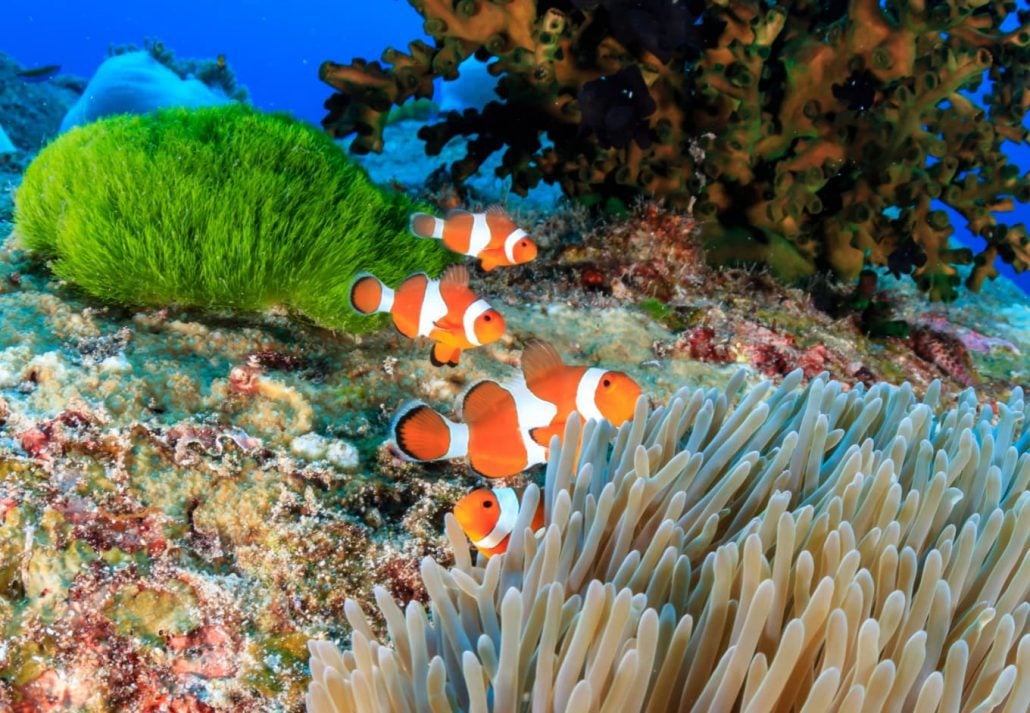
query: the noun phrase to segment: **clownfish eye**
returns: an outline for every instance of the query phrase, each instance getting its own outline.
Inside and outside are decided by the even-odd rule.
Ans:
[[[488,314],[484,316],[484,321],[488,321],[487,322],[491,321],[491,316]]]
[[[523,247],[527,247],[527,242],[523,240],[523,241],[520,242],[520,246]]]
[[[610,387],[611,385],[611,380],[607,378],[603,380],[602,385],[605,387]]]
[[[492,506],[492,502],[488,501],[484,501],[483,506],[485,508],[491,508]]]

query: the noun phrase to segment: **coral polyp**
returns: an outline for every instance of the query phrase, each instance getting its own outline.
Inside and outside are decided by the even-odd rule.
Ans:
[[[866,254],[874,265],[898,265],[900,250],[920,287],[935,299],[953,299],[960,280],[958,266],[971,265],[966,284],[974,290],[995,273],[998,258],[1023,271],[1030,265],[1030,240],[1023,226],[1000,223],[995,215],[1030,199],[1030,182],[1006,156],[1005,142],[1027,143],[1024,121],[1030,102],[1025,86],[1030,57],[1030,15],[1001,0],[974,3],[855,0],[850,2],[777,4],[758,0],[707,2],[648,1],[412,0],[435,43],[412,42],[406,53],[388,48],[381,62],[323,63],[320,76],[339,91],[330,98],[324,124],[334,136],[356,135],[351,147],[357,154],[384,150],[383,130],[392,106],[433,96],[433,79],[453,80],[471,55],[489,61],[499,98],[477,111],[451,112],[419,133],[433,155],[455,136],[468,137],[467,155],[451,166],[455,179],[467,179],[493,152],[504,151],[498,175],[511,178],[513,190],[522,195],[540,182],[559,185],[567,195],[588,203],[647,194],[681,207],[692,206],[704,225],[709,258],[719,262],[760,261],[789,279],[828,269],[850,280],[859,274]],[[985,245],[976,252],[948,244],[954,227],[938,202],[955,210]],[[990,79],[981,104],[971,96]]]

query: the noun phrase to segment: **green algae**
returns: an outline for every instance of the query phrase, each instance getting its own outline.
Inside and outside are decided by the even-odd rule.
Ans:
[[[371,271],[392,285],[415,271],[437,274],[456,258],[435,241],[419,241],[408,234],[408,216],[419,207],[405,196],[380,190],[327,136],[287,116],[263,114],[238,104],[194,110],[165,110],[152,115],[111,117],[70,131],[45,148],[29,166],[16,196],[15,225],[23,244],[50,262],[54,274],[104,302],[131,305],[176,305],[247,311],[286,308],[324,327],[362,332],[382,325],[381,321],[361,318],[349,308],[350,281],[360,271]]]
[[[115,625],[116,630],[120,635],[139,636],[154,644],[162,643],[166,637],[185,634],[199,627],[203,623],[198,613],[199,607],[192,588],[183,583],[172,580],[158,590],[134,584],[119,589],[104,612]]]

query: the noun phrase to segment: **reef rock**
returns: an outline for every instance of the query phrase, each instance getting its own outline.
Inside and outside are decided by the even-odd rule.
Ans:
[[[126,53],[110,57],[101,64],[87,86],[82,96],[70,109],[61,123],[61,132],[106,116],[125,113],[140,114],[168,107],[195,108],[229,103],[231,99],[221,92],[194,78],[181,78],[173,71],[158,61],[149,52],[139,51]]]

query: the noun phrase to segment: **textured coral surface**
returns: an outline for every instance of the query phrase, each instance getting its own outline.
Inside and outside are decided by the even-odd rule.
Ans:
[[[1025,86],[1030,59],[1030,14],[1008,0],[926,2],[911,0],[773,3],[762,0],[634,0],[412,0],[434,42],[413,41],[405,52],[387,48],[382,61],[324,62],[319,76],[338,91],[327,102],[326,127],[337,136],[353,136],[354,152],[382,151],[390,106],[433,95],[433,79],[454,80],[468,56],[490,61],[499,99],[480,109],[452,112],[420,132],[429,154],[438,154],[453,136],[469,137],[467,155],[451,164],[455,179],[466,179],[494,152],[504,152],[498,175],[510,177],[519,194],[543,181],[588,204],[649,193],[684,208],[697,200],[712,260],[765,262],[786,278],[828,269],[843,277],[857,277],[866,254],[879,266],[908,255],[918,285],[936,299],[955,298],[959,265],[974,265],[965,282],[975,290],[994,273],[998,257],[1022,271],[1030,265],[1030,239],[1024,226],[1000,223],[995,215],[1030,199],[1029,179],[1007,157],[1005,142],[1025,143],[1029,134],[1023,124],[1030,102]],[[978,252],[950,247],[951,222],[934,198],[955,209],[985,244]],[[992,81],[981,106],[970,97],[988,77]]]
[[[693,256],[690,218],[645,206],[624,222],[591,227],[574,211],[522,216],[545,248],[538,265],[474,278],[505,315],[511,330],[502,342],[472,351],[457,370],[433,369],[424,346],[387,331],[357,338],[305,327],[274,313],[250,319],[172,309],[115,309],[92,302],[56,280],[8,239],[0,250],[0,663],[0,709],[36,710],[299,710],[308,678],[306,641],[314,637],[346,643],[351,633],[342,608],[347,597],[371,606],[373,586],[383,586],[399,601],[426,600],[418,563],[426,555],[445,565],[453,557],[443,532],[443,515],[475,482],[460,468],[399,463],[382,445],[393,410],[413,396],[447,409],[465,386],[483,375],[506,379],[530,335],[550,339],[571,361],[604,363],[628,370],[660,402],[683,383],[723,387],[740,365],[748,366],[750,383],[803,366],[809,375],[826,370],[851,385],[870,378],[909,379],[920,393],[935,377],[945,380],[944,400],[953,399],[963,384],[900,340],[877,342],[864,338],[850,318],[834,319],[817,310],[803,292],[782,287],[762,273],[710,270]],[[1026,303],[998,283],[981,297],[932,311],[910,285],[890,292],[898,313],[963,343],[984,395],[1002,397],[1027,376],[1024,356],[1030,348]],[[10,202],[0,206],[0,219],[10,220]]]

